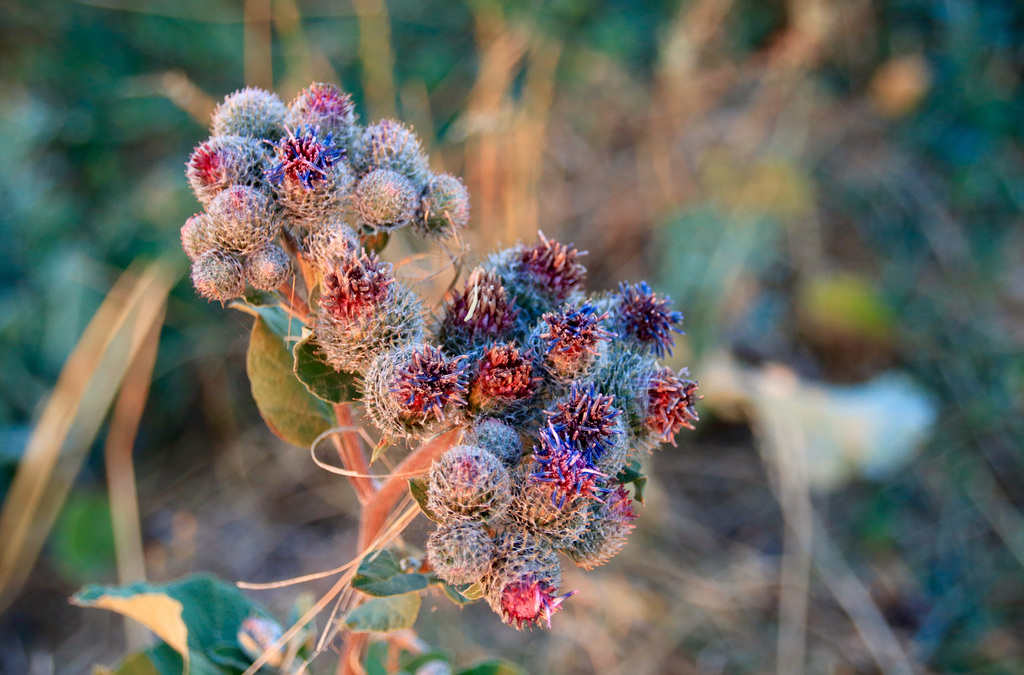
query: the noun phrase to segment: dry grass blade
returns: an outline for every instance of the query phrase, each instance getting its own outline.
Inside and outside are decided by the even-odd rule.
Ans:
[[[0,514],[0,611],[9,604],[28,575],[64,502],[66,496],[132,361],[143,347],[149,330],[163,319],[164,303],[176,275],[166,265],[156,262],[139,275],[132,271],[126,272],[116,283],[86,329],[67,362],[31,436]]]
[[[128,368],[111,417],[105,450],[105,459],[118,577],[121,585],[144,580],[146,576],[142,536],[134,467],[132,454],[140,422],[145,408],[159,345],[160,330],[163,323],[165,306],[162,302],[159,314],[149,326],[140,323],[135,326],[136,333],[144,333],[143,342]],[[148,632],[136,623],[125,619],[126,644],[130,652],[143,648],[149,640]]]

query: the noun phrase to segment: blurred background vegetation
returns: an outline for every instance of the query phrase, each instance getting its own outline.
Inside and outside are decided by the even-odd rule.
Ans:
[[[618,559],[590,574],[567,572],[566,586],[580,589],[548,633],[504,630],[486,608],[453,609],[442,601],[419,621],[424,637],[464,661],[486,654],[510,657],[536,673],[1024,673],[1024,7],[1014,0],[350,0],[32,0],[0,2],[0,500],[6,500],[0,535],[0,673],[88,673],[95,662],[113,663],[133,639],[114,616],[68,606],[67,598],[81,583],[117,581],[111,505],[124,503],[107,485],[132,483],[118,448],[133,449],[141,523],[138,553],[120,561],[159,581],[202,569],[232,580],[269,581],[336,567],[354,554],[353,497],[344,483],[269,435],[254,409],[243,370],[248,319],[194,296],[177,230],[197,208],[182,169],[219,99],[245,84],[275,88],[286,101],[311,81],[335,81],[354,94],[366,118],[396,115],[416,126],[437,168],[463,175],[473,196],[470,257],[542,230],[589,251],[590,289],[645,279],[672,296],[687,322],[673,365],[690,365],[706,396],[699,430],[649,460],[650,494],[632,542]],[[25,453],[46,401],[75,389],[75,377],[56,382],[88,323],[110,295],[141,298],[133,335],[114,366],[95,357],[87,385],[78,382],[77,427],[51,443],[50,468]],[[163,271],[126,290],[114,285],[124,269],[163,259]],[[151,378],[146,363],[163,310],[147,300],[174,279]],[[11,486],[16,471],[37,472],[41,492],[28,500]],[[258,594],[284,616],[295,589]],[[108,425],[99,427],[125,372],[123,394]],[[11,545],[12,524],[21,516],[27,534]]]

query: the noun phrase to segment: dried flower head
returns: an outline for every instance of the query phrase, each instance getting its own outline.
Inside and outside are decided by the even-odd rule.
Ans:
[[[574,291],[579,289],[587,269],[577,260],[587,252],[578,252],[573,244],[566,245],[554,240],[548,240],[542,232],[538,232],[538,242],[531,247],[524,247],[521,251],[520,263],[523,273],[542,289],[546,294],[556,301],[563,301]]]
[[[192,264],[191,271],[191,277],[196,291],[203,297],[211,301],[216,300],[222,303],[240,296],[245,292],[245,276],[242,263],[235,256],[216,250],[210,250],[197,258]]]
[[[457,351],[467,351],[471,347],[507,337],[515,327],[518,311],[510,300],[500,279],[496,274],[477,267],[470,275],[462,292],[455,291],[444,307],[444,315],[438,331],[438,338],[444,344]]]
[[[544,314],[542,318],[545,331],[539,335],[545,344],[548,364],[555,374],[564,377],[574,377],[583,374],[594,361],[598,353],[598,346],[603,341],[609,341],[615,334],[603,328],[600,323],[608,318],[608,312],[599,313],[591,303],[586,302],[577,308],[568,304],[557,311]]]
[[[541,380],[533,375],[534,370],[531,353],[523,353],[512,343],[492,346],[486,350],[480,360],[470,386],[470,404],[475,408],[482,410],[500,410],[514,404],[531,400]]]
[[[621,411],[613,405],[614,397],[599,393],[594,384],[584,385],[574,382],[567,397],[555,403],[552,409],[545,410],[550,427],[562,438],[572,442],[590,464],[596,465],[615,443],[616,437],[622,434],[620,419]]]
[[[330,169],[344,157],[344,151],[335,146],[331,132],[321,137],[317,128],[303,125],[294,132],[288,129],[288,134],[276,146],[277,162],[267,173],[268,181],[277,186],[283,186],[286,191],[312,190],[319,184],[328,182]]]
[[[301,242],[302,256],[323,272],[333,259],[342,257],[359,248],[358,238],[354,230],[342,221],[338,220],[330,220],[316,225],[315,229],[307,230]]]
[[[385,435],[398,436],[426,436],[458,420],[456,414],[466,405],[467,357],[447,358],[441,350],[428,344],[407,346],[378,356],[366,372],[366,389],[364,400],[368,414]]]
[[[287,108],[276,94],[261,89],[249,87],[232,93],[217,107],[213,114],[211,122],[211,132],[213,136],[225,136],[229,135],[246,136],[257,139],[265,139],[276,140],[282,136],[287,116]]]
[[[377,169],[369,172],[360,179],[355,189],[354,196],[355,209],[363,225],[375,231],[384,232],[402,228],[411,223],[415,216],[418,203],[418,193],[410,180],[398,172],[388,169]]]
[[[423,193],[416,219],[413,223],[416,234],[441,238],[449,236],[456,230],[464,228],[468,225],[470,214],[470,200],[469,193],[460,179],[450,174],[431,174]]]
[[[292,265],[291,260],[285,251],[275,244],[268,244],[248,254],[245,263],[245,277],[254,288],[265,291],[272,291],[285,284],[292,274]]]
[[[332,84],[314,83],[301,91],[289,105],[290,115],[290,122],[293,127],[306,126],[317,128],[324,134],[331,134],[335,143],[343,149],[351,148],[357,128],[357,116],[351,96]]]
[[[631,498],[624,487],[620,486],[607,496],[604,503],[593,507],[586,527],[579,538],[564,551],[577,566],[589,570],[604,564],[617,554],[625,544],[627,536],[635,527],[632,522],[636,517]]]
[[[182,247],[189,259],[193,261],[205,253],[216,248],[217,243],[214,237],[214,226],[208,214],[200,213],[190,217],[181,228],[180,233]]]
[[[556,549],[563,549],[573,544],[583,533],[587,525],[592,500],[580,495],[573,495],[563,500],[557,485],[530,479],[529,475],[517,471],[517,479],[513,483],[513,497],[509,508],[508,517],[518,528],[529,533]]]
[[[671,353],[674,345],[673,332],[683,334],[675,325],[683,321],[683,315],[679,312],[666,309],[671,300],[668,296],[661,299],[643,281],[634,286],[624,282],[620,284],[619,321],[623,334],[637,341],[642,347],[652,350],[659,358]]]
[[[697,383],[681,377],[688,374],[684,368],[677,377],[671,368],[665,367],[651,377],[648,387],[647,425],[651,432],[658,436],[662,442],[670,442],[675,445],[675,435],[681,428],[694,429],[692,422],[700,420],[694,406],[699,397],[696,396]]]
[[[267,162],[266,154],[261,142],[252,138],[233,135],[212,137],[195,148],[186,166],[186,177],[198,200],[204,204],[208,203],[221,192],[231,185],[246,185],[266,190],[264,175]]]
[[[375,169],[389,169],[395,171],[409,179],[419,191],[425,185],[430,173],[427,159],[417,136],[410,128],[398,121],[391,119],[383,119],[365,129],[358,143],[358,148],[352,160],[360,176]]]
[[[513,468],[519,465],[523,454],[523,446],[519,435],[515,428],[501,420],[489,417],[479,418],[466,430],[465,443],[483,448],[494,454],[507,468]]]
[[[553,503],[560,508],[570,499],[576,496],[582,496],[601,501],[601,495],[606,491],[603,485],[608,477],[587,460],[586,456],[574,443],[563,436],[550,423],[541,431],[539,445],[534,447],[535,470],[531,475],[532,480],[551,484],[556,488],[552,493]]]
[[[386,263],[381,263],[376,253],[353,248],[327,263],[323,279],[320,306],[334,321],[343,322],[359,320],[374,313],[387,300],[389,287],[395,280],[391,265]]]
[[[497,458],[485,449],[474,446],[462,445],[450,449],[433,464],[430,471],[427,498],[429,508],[445,523],[468,521],[499,521],[506,512],[510,499],[511,479],[507,470]]]
[[[375,255],[353,247],[324,264],[324,281],[313,331],[328,363],[338,371],[362,371],[379,361],[382,367],[390,363],[387,356],[399,349],[422,340],[424,327],[423,310],[418,297],[411,289],[393,279],[390,265],[380,263]],[[372,389],[383,397],[384,415],[396,424],[401,411],[390,403],[390,382],[380,381],[378,389]]]
[[[218,249],[227,252],[245,254],[273,242],[280,230],[280,224],[274,216],[267,196],[261,191],[249,186],[233,185],[224,190],[208,204],[207,211],[211,225],[211,235]]]
[[[557,590],[561,582],[561,572],[557,557],[553,550],[527,533],[510,530],[496,540],[497,553],[490,569],[481,581],[488,603],[504,622],[521,630],[534,624],[550,626],[551,617],[574,592],[558,595]]]
[[[482,523],[474,521],[458,521],[447,524],[441,524],[428,538],[426,546],[427,560],[439,577],[450,584],[472,583],[478,581],[488,569],[496,552],[496,546],[486,531]]]

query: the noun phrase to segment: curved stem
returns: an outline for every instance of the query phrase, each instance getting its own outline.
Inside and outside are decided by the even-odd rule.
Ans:
[[[407,490],[407,479],[401,476],[408,473],[426,472],[434,461],[459,441],[463,429],[457,428],[443,434],[421,445],[404,459],[393,472],[393,476],[387,480],[370,501],[364,504],[361,516],[358,549],[361,553],[377,538],[384,527],[388,516],[395,504]],[[349,634],[337,671],[341,675],[361,675],[365,672],[361,663],[361,656],[367,641],[367,634]]]
[[[361,440],[353,429],[355,425],[349,404],[333,404],[335,415],[339,425],[350,430],[332,436],[344,469],[364,475],[360,477],[348,477],[360,501],[364,505],[373,500],[378,491],[374,479],[365,477],[370,473],[368,461]]]

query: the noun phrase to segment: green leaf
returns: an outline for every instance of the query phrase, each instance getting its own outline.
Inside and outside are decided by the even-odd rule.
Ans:
[[[384,550],[371,557],[364,559],[352,581],[352,586],[365,594],[376,597],[384,597],[395,596],[422,590],[428,587],[431,579],[425,575],[417,573],[404,573],[401,569],[400,563],[390,551]]]
[[[642,506],[644,503],[644,489],[648,481],[648,477],[632,466],[628,466],[619,472],[616,477],[616,481],[624,485],[632,482],[634,489],[634,497]]]
[[[386,437],[382,437],[373,450],[370,460],[371,465],[391,447],[391,441]]]
[[[210,662],[210,656],[225,645],[238,646],[237,637],[238,629],[248,616],[257,616],[272,619],[270,614],[235,588],[209,575],[197,575],[166,584],[153,584],[142,582],[120,587],[92,585],[85,587],[70,600],[78,606],[107,609],[132,618],[153,631],[177,657],[175,673],[175,660],[164,651],[147,653],[161,675],[179,675],[186,662],[192,675],[203,675],[223,672]]]
[[[482,586],[478,583],[472,583],[463,590],[459,590],[460,594],[468,600],[473,601],[477,600],[483,597],[484,593]]]
[[[445,584],[442,587],[445,594],[451,601],[460,606],[464,606],[473,602],[481,596],[474,598],[470,598],[465,595],[474,584],[465,584],[456,586]]]
[[[379,580],[365,578],[355,578],[352,582],[352,587],[372,597],[384,597],[395,596],[419,591],[427,588],[431,582],[427,576],[417,573],[395,575],[389,579]]]
[[[428,518],[436,522],[441,522],[440,518],[429,509],[428,504],[427,490],[429,482],[425,477],[413,478],[408,480],[410,493],[416,502],[423,514]]]
[[[412,627],[417,617],[422,602],[419,593],[408,593],[403,595],[375,598],[355,608],[345,619],[345,625],[354,632],[388,632]]]
[[[115,670],[99,666],[94,667],[93,671],[93,675],[162,675],[156,667],[146,652],[136,652],[126,656]]]
[[[296,343],[293,348],[293,356],[294,360],[293,371],[297,378],[311,394],[328,403],[340,403],[359,399],[361,395],[357,386],[357,374],[337,371],[327,363],[323,355],[319,353],[316,342],[312,340],[314,334],[310,333]]]
[[[332,426],[330,408],[326,403],[312,395],[294,375],[294,357],[283,339],[272,328],[261,311],[253,326],[247,358],[247,368],[253,396],[263,419],[272,432],[284,441],[300,447],[309,447],[317,437]]]
[[[493,659],[478,663],[466,669],[460,671],[458,675],[527,675],[526,671],[519,667],[518,665],[511,662],[499,659]]]

